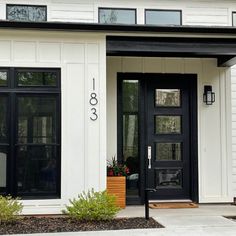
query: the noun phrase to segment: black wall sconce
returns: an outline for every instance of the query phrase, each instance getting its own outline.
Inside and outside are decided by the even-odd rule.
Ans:
[[[215,101],[215,94],[216,93],[212,92],[212,86],[208,85],[205,85],[204,87],[203,102],[207,105],[212,105]]]

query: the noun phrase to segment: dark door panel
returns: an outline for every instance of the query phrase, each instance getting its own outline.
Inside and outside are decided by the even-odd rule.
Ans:
[[[151,146],[151,166],[148,167],[147,172],[147,187],[157,189],[157,192],[153,193],[151,197],[154,199],[190,199],[190,153],[189,144],[190,131],[189,108],[189,89],[187,81],[183,79],[172,78],[167,76],[165,79],[156,77],[156,78],[146,80],[146,107],[147,111],[146,115],[147,127],[147,145],[146,149]]]

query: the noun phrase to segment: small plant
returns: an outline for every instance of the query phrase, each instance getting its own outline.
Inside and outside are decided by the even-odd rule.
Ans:
[[[6,197],[0,195],[0,224],[5,223],[11,223],[17,220],[18,216],[21,212],[23,208],[23,206],[18,200],[20,199],[16,198],[15,199],[10,196],[6,196]]]
[[[107,176],[127,176],[129,173],[129,168],[125,165],[119,164],[115,158],[114,156],[110,162],[108,160],[107,171]]]
[[[66,210],[61,211],[65,214],[67,214],[73,219],[84,221],[104,221],[113,219],[120,209],[120,208],[116,206],[115,201],[116,203],[116,197],[113,195],[108,195],[106,191],[99,192],[95,192],[92,188],[92,190],[78,195],[78,199],[69,200],[71,205],[72,206],[66,206]]]

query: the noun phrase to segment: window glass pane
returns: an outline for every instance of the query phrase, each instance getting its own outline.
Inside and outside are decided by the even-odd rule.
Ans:
[[[58,157],[56,147],[52,146],[41,145],[39,146],[19,146],[17,150],[17,161],[18,159],[17,172],[18,179],[17,186],[19,195],[29,194],[30,195],[42,193],[49,193],[54,195],[56,194],[56,190],[58,175],[57,177],[58,163]]]
[[[161,107],[159,106],[168,107],[179,107],[180,105],[180,90],[178,89],[156,89],[155,92],[156,92],[155,97],[155,105]]]
[[[181,132],[181,116],[155,116],[156,130],[156,134],[180,134]]]
[[[99,23],[110,24],[135,24],[136,22],[136,13],[135,9],[99,9]]]
[[[6,193],[6,184],[7,180],[6,182],[7,170],[7,148],[2,146],[0,146],[0,194],[2,194]]]
[[[182,186],[182,169],[156,169],[155,173],[156,177],[156,188],[181,188]]]
[[[17,85],[20,86],[56,86],[57,84],[57,73],[55,72],[17,72]]]
[[[7,86],[7,71],[1,71],[0,69],[0,86]]]
[[[46,21],[46,6],[37,6],[13,5],[7,5],[7,18],[8,20],[21,21]]]
[[[181,11],[177,11],[159,10],[147,10],[145,11],[146,17],[146,24],[150,24],[167,25],[181,25]]]
[[[127,177],[126,191],[128,196],[135,196],[139,195],[139,148],[138,150],[139,139],[138,132],[139,134],[138,125],[138,90],[139,84],[138,80],[124,80],[122,85],[122,89],[123,93],[122,94],[123,116],[123,160],[125,164],[126,164],[130,171],[129,175]]]
[[[236,13],[233,13],[233,26],[236,26]]]
[[[156,160],[159,161],[181,161],[181,143],[156,143]]]
[[[123,111],[126,112],[137,112],[138,110],[138,80],[124,80],[123,83]]]
[[[8,137],[7,114],[7,101],[8,101],[7,97],[0,96],[0,143],[8,143]]]
[[[18,98],[18,109],[19,113],[18,122],[18,143],[56,143],[56,128],[58,120],[57,121],[56,106],[56,97],[49,97],[45,96],[41,97],[29,97],[23,96]]]

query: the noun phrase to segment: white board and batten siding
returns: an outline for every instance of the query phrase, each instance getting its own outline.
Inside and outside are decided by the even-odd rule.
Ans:
[[[50,21],[77,22],[98,22],[98,8],[101,7],[128,8],[133,8],[137,9],[137,24],[145,24],[144,9],[178,9],[182,10],[183,20],[183,25],[214,25],[223,26],[232,25],[232,17],[231,13],[236,10],[236,2],[233,0],[219,1],[221,0],[205,0],[199,1],[195,0],[191,1],[184,0],[180,1],[170,0],[135,0],[137,1],[121,0],[117,1],[111,0],[86,0],[88,1],[80,0],[38,0],[37,2],[26,0],[0,0],[0,19],[6,19],[6,4],[32,4],[47,5],[47,20]]]
[[[98,174],[105,172],[106,146],[109,154],[115,155],[110,149],[116,150],[115,146],[106,145],[106,138],[101,130],[106,130],[106,116],[102,117],[106,112],[105,69],[106,65],[105,46],[105,36],[95,34],[75,33],[35,33],[23,32],[11,33],[7,31],[0,31],[0,66],[53,67],[59,67],[62,71],[62,162],[62,175],[67,177],[62,179],[62,200],[51,202],[52,210],[60,207],[68,196],[73,196],[85,187],[96,186],[100,189],[104,187],[104,174]],[[231,101],[221,100],[225,93],[229,93],[230,87],[227,74],[223,69],[219,69],[214,67],[215,72],[209,70],[210,74],[219,73],[213,81],[216,85],[216,99],[220,99],[221,107],[215,105],[208,109],[201,107],[202,111],[199,115],[199,124],[202,128],[198,144],[203,148],[199,150],[200,192],[200,198],[202,202],[216,202],[220,197],[222,201],[232,201],[229,198],[230,186],[233,181],[233,196],[236,196],[236,68],[232,69],[232,107],[233,115],[232,120],[233,144],[233,168],[232,166],[230,149],[224,142],[231,123],[227,127],[223,128],[231,119],[224,114],[230,105]],[[138,0],[134,1],[126,0],[115,1],[111,0],[40,0],[36,1],[24,0],[0,0],[0,20],[6,20],[6,4],[38,4],[47,6],[47,21],[53,21],[98,23],[98,7],[137,8],[137,24],[145,24],[144,9],[182,9],[182,25],[232,26],[232,11],[236,11],[236,0],[194,0],[190,1],[186,0],[179,1],[173,0]],[[98,76],[98,91],[100,100],[99,105],[99,114],[101,118],[98,123],[89,122],[88,105],[91,78]],[[200,65],[195,69],[204,76],[204,71],[199,70],[200,67],[208,70],[204,65],[205,60],[199,59],[194,61],[182,59],[176,63],[175,59],[169,59],[165,64],[163,59],[160,65],[164,66],[166,72],[181,64],[180,68],[173,71],[182,73],[195,66]],[[206,178],[209,170],[211,161],[219,163],[218,170],[214,169],[214,174]],[[209,110],[214,109],[219,119],[211,121]],[[50,203],[50,199],[46,201],[26,201],[29,205]],[[115,128],[108,122],[109,133],[115,133]],[[229,179],[230,183],[226,184],[226,180],[233,170],[233,180]],[[216,135],[214,132],[217,125],[221,127],[220,131]],[[117,98],[110,96],[108,91],[109,103]],[[114,113],[108,115],[109,120],[115,119]],[[73,179],[75,175],[80,180],[75,183]],[[108,59],[108,70],[113,59]],[[144,60],[144,64],[154,59],[150,58]],[[199,96],[202,97],[202,83],[199,92]],[[131,66],[137,67],[133,64],[139,59],[134,59]],[[207,82],[207,75],[201,82]],[[89,158],[80,160],[83,155]],[[220,148],[211,150],[212,146]],[[78,162],[78,157],[80,165],[73,165]],[[206,64],[212,66],[212,61]],[[44,210],[44,206],[37,208]],[[213,181],[218,183],[212,186]],[[65,183],[65,179],[71,181]],[[100,153],[100,160],[97,154]],[[214,133],[214,138],[210,137]],[[209,158],[204,158],[209,155]]]
[[[61,175],[61,199],[55,200],[31,200],[23,201],[25,206],[23,213],[33,214],[59,213],[63,206],[67,203],[68,199],[76,196],[83,191],[88,189],[103,190],[105,185],[106,158],[106,127],[106,84],[105,65],[106,61],[105,52],[105,43],[104,36],[92,34],[87,35],[83,34],[35,32],[26,32],[20,31],[16,32],[0,30],[0,65],[6,67],[61,68],[62,120],[61,133],[62,141],[61,148],[62,146],[61,160],[62,164]],[[97,109],[98,119],[94,122],[90,120],[91,112],[89,101],[93,87],[93,77],[95,80],[95,90],[98,100]]]

